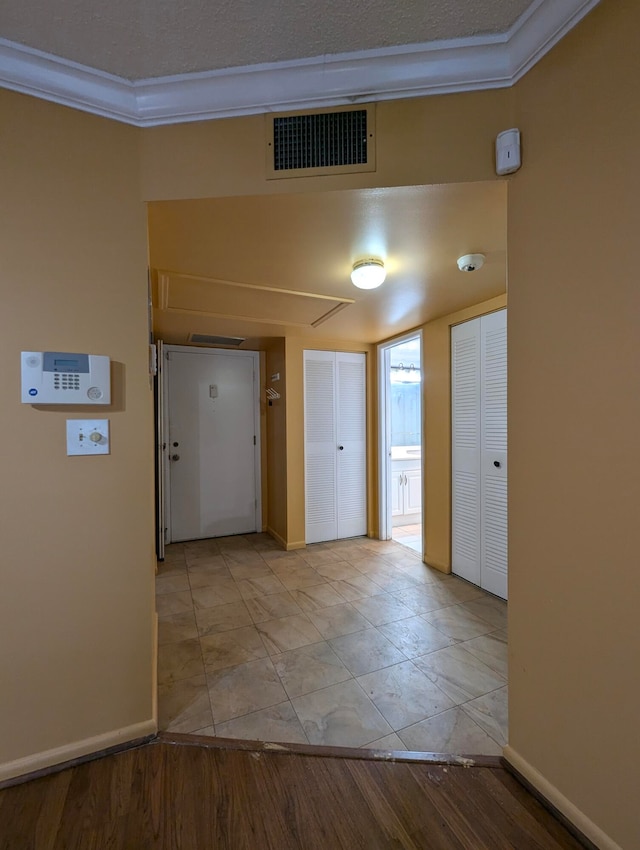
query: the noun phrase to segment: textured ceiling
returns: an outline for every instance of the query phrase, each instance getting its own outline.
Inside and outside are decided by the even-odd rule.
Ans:
[[[128,79],[139,79],[288,60],[505,32],[533,2],[525,0],[327,0],[165,0],[2,0],[0,7],[0,37]]]

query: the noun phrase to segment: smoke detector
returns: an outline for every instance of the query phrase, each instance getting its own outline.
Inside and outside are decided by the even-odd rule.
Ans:
[[[485,260],[485,255],[477,253],[479,254],[470,254],[464,255],[458,258],[457,263],[459,270],[465,272],[472,272],[482,267]]]

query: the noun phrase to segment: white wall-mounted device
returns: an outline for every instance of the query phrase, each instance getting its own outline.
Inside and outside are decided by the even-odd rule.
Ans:
[[[520,136],[520,132],[516,127],[499,133],[496,139],[496,173],[499,175],[505,175],[513,173],[521,167]]]
[[[21,352],[22,403],[35,404],[62,404],[101,405],[110,404],[110,360],[109,356],[58,352]]]

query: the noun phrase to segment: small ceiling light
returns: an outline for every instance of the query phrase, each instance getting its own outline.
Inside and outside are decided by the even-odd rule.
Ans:
[[[386,271],[382,260],[374,258],[369,258],[355,262],[351,275],[352,284],[361,289],[373,289],[378,287],[384,282],[386,275]]]
[[[479,253],[477,254],[472,254],[464,255],[458,258],[457,264],[460,271],[468,272],[472,272],[481,268],[485,261],[485,255]]]

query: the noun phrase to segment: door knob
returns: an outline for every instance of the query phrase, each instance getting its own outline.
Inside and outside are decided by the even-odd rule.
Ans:
[[[180,459],[180,455],[178,454],[175,454],[171,455],[171,460],[173,461],[177,461]]]
[[[494,467],[499,468],[500,468],[501,464],[500,462],[496,460],[496,461],[493,462]]]
[[[345,450],[344,449],[344,446],[340,445],[339,447],[338,445],[338,449],[341,451]]]
[[[178,447],[179,445],[180,444],[176,441],[172,443],[173,447]]]

